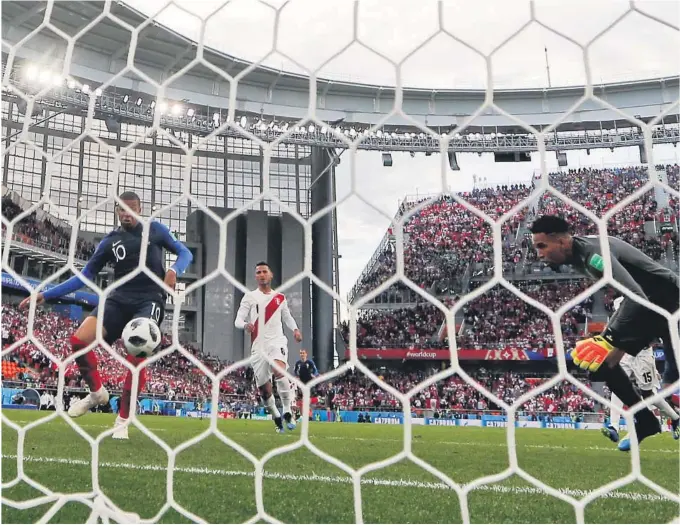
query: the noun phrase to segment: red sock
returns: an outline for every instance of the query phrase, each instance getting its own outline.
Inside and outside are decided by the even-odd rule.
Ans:
[[[132,384],[133,377],[132,372],[128,370],[126,374],[120,401],[119,416],[124,419],[129,419]],[[146,382],[146,368],[139,369],[138,392],[142,392]],[[138,358],[127,355],[126,360],[134,365],[138,365],[143,362],[144,358]]]
[[[86,380],[91,392],[96,392],[102,387],[102,383],[100,375],[98,371],[98,362],[97,357],[94,351],[90,351],[85,354],[75,359],[80,371],[82,377]],[[70,339],[73,353],[81,350],[87,346],[86,344],[74,335]]]

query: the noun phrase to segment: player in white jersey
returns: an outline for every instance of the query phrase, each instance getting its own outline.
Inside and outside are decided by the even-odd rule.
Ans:
[[[289,430],[294,430],[296,426],[292,413],[291,406],[294,399],[289,380],[282,374],[288,367],[288,341],[283,331],[283,323],[292,331],[297,342],[302,342],[302,335],[289,309],[285,296],[271,289],[273,274],[267,262],[259,262],[256,266],[256,277],[258,288],[245,294],[241,301],[235,322],[236,328],[246,330],[251,336],[251,362],[257,386],[263,400],[274,420],[277,432],[283,432],[282,416],[277,407],[273,394],[272,375],[274,375],[283,410],[283,417]]]
[[[660,388],[661,377],[656,368],[654,354],[652,348],[648,347],[635,356],[625,354],[620,363],[625,373],[632,379],[639,389],[642,398],[647,398],[657,393]],[[630,440],[628,436],[624,437],[620,442],[618,433],[621,411],[624,403],[612,392],[611,399],[610,425],[601,428],[602,434],[614,442],[619,442],[618,448],[623,451],[628,451],[630,447]],[[680,439],[680,415],[670,406],[666,400],[660,399],[653,404],[665,415],[671,419],[672,427],[672,434],[674,439]],[[624,297],[619,297],[614,302],[614,309],[617,311]]]

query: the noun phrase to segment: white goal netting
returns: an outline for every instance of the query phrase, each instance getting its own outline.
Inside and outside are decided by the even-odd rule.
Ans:
[[[167,453],[167,502],[153,518],[141,521],[156,522],[171,508],[193,522],[203,522],[203,518],[185,509],[176,499],[173,489],[173,475],[177,454],[213,435],[253,463],[256,513],[250,521],[277,522],[265,509],[263,487],[267,461],[302,447],[345,472],[353,485],[355,522],[363,523],[362,486],[365,475],[407,459],[433,475],[456,494],[464,523],[472,522],[467,500],[470,492],[517,475],[539,490],[573,506],[576,522],[583,523],[586,505],[611,491],[637,481],[671,501],[680,504],[679,496],[642,475],[638,443],[633,436],[630,473],[581,497],[552,487],[521,468],[517,456],[515,419],[518,409],[529,399],[565,380],[577,385],[598,402],[608,407],[610,401],[578,381],[568,372],[560,320],[565,313],[606,284],[627,295],[633,295],[612,279],[611,265],[605,265],[604,277],[554,311],[527,295],[503,276],[502,225],[547,191],[598,225],[604,259],[610,259],[606,225],[614,215],[645,193],[659,187],[669,194],[680,198],[678,191],[660,182],[655,175],[652,130],[666,115],[678,112],[678,101],[653,120],[646,123],[594,95],[589,62],[589,47],[624,17],[620,17],[605,26],[588,44],[579,43],[536,18],[532,3],[531,24],[539,24],[569,41],[582,52],[586,84],[582,98],[549,127],[539,131],[494,103],[494,89],[490,72],[485,103],[450,133],[438,135],[408,114],[401,105],[402,75],[396,74],[396,94],[394,107],[385,112],[385,119],[396,114],[440,142],[442,156],[442,195],[446,194],[447,148],[455,133],[461,133],[487,110],[506,117],[536,137],[542,166],[541,177],[532,193],[496,220],[455,195],[451,197],[492,227],[494,252],[493,277],[448,309],[442,302],[407,279],[404,269],[403,226],[415,209],[401,217],[395,228],[397,250],[395,275],[348,307],[350,312],[349,360],[338,368],[320,376],[307,385],[297,384],[304,396],[299,440],[257,457],[217,428],[217,412],[220,380],[234,370],[248,366],[248,360],[237,362],[216,374],[178,343],[178,326],[182,299],[220,275],[245,293],[245,286],[227,273],[222,264],[182,290],[166,290],[175,296],[172,320],[173,345],[151,358],[149,364],[177,351],[183,355],[213,381],[210,429],[173,449],[132,414],[129,422]],[[339,205],[335,202],[307,220],[280,199],[270,190],[270,167],[274,147],[295,135],[293,125],[273,143],[238,125],[238,83],[252,68],[234,77],[203,58],[202,41],[197,44],[196,59],[158,84],[135,65],[135,46],[143,46],[142,27],[132,27],[111,13],[111,1],[106,1],[102,15],[126,28],[132,34],[126,67],[99,87],[105,91],[127,74],[133,74],[155,88],[158,101],[166,97],[168,86],[198,63],[214,71],[215,75],[231,82],[227,118],[207,137],[201,138],[190,148],[161,126],[160,112],[155,112],[153,124],[147,132],[163,136],[184,153],[182,193],[176,200],[155,210],[150,217],[139,217],[145,226],[142,247],[147,245],[150,219],[159,217],[182,199],[220,225],[219,260],[225,261],[227,224],[255,202],[266,198],[297,219],[304,228],[305,268],[293,281],[306,276],[343,306],[346,301],[311,273],[312,222]],[[458,363],[454,316],[468,303],[499,284],[550,318],[557,351],[558,375],[523,395],[509,405],[473,380]],[[650,180],[601,217],[550,186],[546,164],[546,143],[559,125],[568,121],[584,102],[591,100],[643,130]],[[69,503],[78,502],[92,509],[88,522],[138,522],[140,516],[125,512],[100,490],[99,447],[113,432],[112,428],[94,438],[66,414],[60,403],[56,412],[22,427],[2,413],[2,423],[17,432],[17,477],[2,484],[3,491],[25,482],[43,495],[20,502],[2,496],[2,505],[20,510],[48,504],[50,508],[39,520],[47,522]],[[507,413],[508,423],[506,432],[509,467],[499,474],[460,484],[412,452],[411,396],[423,388],[456,374]],[[358,309],[399,280],[444,313],[450,337],[451,366],[404,394],[384,381],[359,360],[357,352],[357,327]],[[404,418],[403,450],[390,458],[355,469],[320,449],[310,441],[310,388],[344,373],[352,366],[401,402]],[[212,136],[232,130],[262,148],[262,192],[232,215],[222,219],[191,194],[190,178],[193,153]],[[92,492],[75,494],[65,493],[32,480],[24,470],[26,432],[61,417],[92,449]],[[104,300],[114,289],[144,271],[161,286],[165,286],[153,273],[142,267],[104,290],[82,276],[75,263],[74,248],[83,217],[79,217],[72,232],[68,264],[36,288],[12,269],[8,263],[13,227],[37,209],[60,207],[52,199],[52,173],[63,154],[79,143],[80,136],[52,156],[30,138],[31,115],[35,102],[48,95],[50,87],[26,95],[10,78],[16,51],[31,35],[18,42],[3,41],[3,51],[9,54],[4,66],[3,87],[26,103],[24,127],[17,141],[5,144],[4,155],[23,142],[47,163],[43,195],[30,207],[10,221],[2,219],[7,232],[3,239],[3,270],[32,292],[37,292],[68,270],[79,275]],[[127,209],[117,196],[122,189],[121,159],[145,137],[140,137],[118,152],[91,131],[98,94],[92,91],[85,134],[109,151],[114,161],[107,199],[98,205],[102,207],[113,202]],[[49,21],[53,5],[51,0],[45,8],[43,22],[33,33],[48,29],[68,43],[63,73],[67,78],[79,39],[100,21],[95,18],[75,35],[66,34]],[[64,370],[89,348],[62,360],[34,339],[30,328],[28,336],[3,350],[3,358],[28,339],[59,366],[58,398],[64,397]],[[324,65],[309,73],[309,110],[298,124],[325,128],[329,125],[316,117],[317,99],[316,75]],[[139,380],[139,371],[102,340],[103,315],[100,310],[97,327],[99,341],[120,364],[134,373],[133,393]],[[680,350],[680,337],[677,329],[680,313],[669,314],[646,300],[641,303],[665,317],[672,326],[673,347]],[[675,387],[669,387],[624,413],[628,427],[632,429],[635,410],[671,394]],[[330,127],[329,132],[345,144],[353,156],[364,136],[347,136]],[[631,1],[627,15],[634,12],[676,32],[679,28],[667,21],[653,16]],[[281,7],[270,7],[274,16],[274,50],[286,57],[275,36]],[[28,327],[34,327],[36,308],[34,293],[28,317]],[[370,48],[358,35],[355,15],[351,41]],[[485,54],[461,41],[480,55],[491,69],[491,54]],[[352,173],[352,192],[342,200],[356,194],[356,173]],[[510,42],[526,29],[522,25],[503,44]],[[403,64],[383,56],[398,72]],[[202,17],[201,31],[213,15]],[[440,25],[439,32],[458,39]],[[284,293],[291,280],[279,287]],[[144,261],[146,248],[139,259]],[[132,407],[138,396],[133,394]],[[568,461],[560,456],[555,461]]]

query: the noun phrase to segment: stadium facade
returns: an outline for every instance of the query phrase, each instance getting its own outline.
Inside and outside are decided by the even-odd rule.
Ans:
[[[461,135],[453,132],[483,104],[487,93],[480,90],[459,91],[403,89],[402,108],[414,121],[395,114],[376,131],[372,128],[396,102],[392,88],[316,80],[315,121],[305,120],[309,103],[309,78],[249,65],[239,59],[206,49],[203,59],[233,77],[249,69],[239,83],[234,107],[229,107],[230,82],[203,63],[194,63],[199,45],[155,23],[146,25],[147,17],[118,2],[110,4],[111,14],[133,27],[141,26],[132,62],[141,74],[125,70],[131,41],[130,32],[108,16],[103,18],[75,42],[67,81],[60,76],[67,44],[47,28],[40,29],[47,3],[3,2],[3,37],[14,46],[10,55],[3,52],[4,75],[11,80],[2,100],[2,123],[6,152],[3,159],[3,186],[31,204],[41,199],[49,182],[50,211],[68,223],[81,215],[80,229],[85,237],[95,242],[114,225],[113,202],[97,206],[111,194],[111,182],[117,178],[118,187],[139,192],[146,212],[162,210],[157,216],[190,245],[197,257],[180,285],[185,287],[205,275],[207,259],[215,257],[205,232],[191,236],[188,218],[198,211],[197,201],[215,210],[248,209],[247,220],[267,225],[268,217],[281,216],[282,237],[295,236],[299,244],[299,228],[288,212],[293,212],[306,219],[334,202],[338,151],[347,148],[350,141],[362,136],[358,148],[377,151],[441,152],[440,140],[424,131],[449,135],[447,148],[452,168],[456,152],[494,152],[500,160],[521,161],[521,154],[538,149],[536,138],[509,118],[491,110],[478,115]],[[580,105],[546,140],[546,149],[559,154],[565,150],[638,146],[644,159],[644,134],[620,114],[589,100]],[[339,309],[332,297],[306,279],[298,283],[293,312],[310,334],[313,356],[323,371],[331,367],[340,342],[335,332]],[[635,118],[648,122],[672,108],[677,99],[678,77],[596,86],[593,94]],[[494,103],[540,131],[558,120],[585,94],[582,88],[494,91]],[[183,339],[203,344],[205,352],[227,358],[243,355],[240,350],[225,354],[206,319],[220,314],[218,292],[207,286],[188,295],[181,309]],[[312,271],[319,281],[338,291],[338,257],[335,209],[312,223],[312,258]],[[66,262],[66,258],[16,240],[10,248],[9,266],[19,274],[43,280]],[[49,22],[71,36],[103,11],[104,2],[54,2]],[[669,112],[653,131],[653,143],[678,143],[678,113]],[[21,135],[27,106],[18,93],[38,94],[27,135]],[[265,179],[275,200],[264,198],[250,204],[264,188]],[[151,81],[159,83],[172,79],[161,99]],[[148,133],[155,118],[160,118],[162,133]],[[280,269],[285,281],[303,268]],[[233,292],[226,307],[231,312],[241,296]],[[93,97],[93,118],[88,128],[87,111]],[[253,288],[252,276],[245,271],[243,284]],[[231,126],[213,133],[231,116]],[[189,189],[193,199],[181,199],[184,189]],[[262,148],[263,142],[275,142],[269,151]],[[259,259],[252,249],[246,260]],[[242,252],[235,245],[233,258]],[[184,150],[197,148],[190,156]],[[114,159],[124,151],[118,164]]]

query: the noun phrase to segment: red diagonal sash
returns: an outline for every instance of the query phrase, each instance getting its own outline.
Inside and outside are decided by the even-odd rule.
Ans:
[[[285,299],[285,295],[278,293],[273,297],[267,305],[265,309],[265,325],[272,316],[278,309]],[[258,312],[258,317],[254,324],[254,328],[251,334],[251,341],[254,342],[259,332],[259,309]]]

